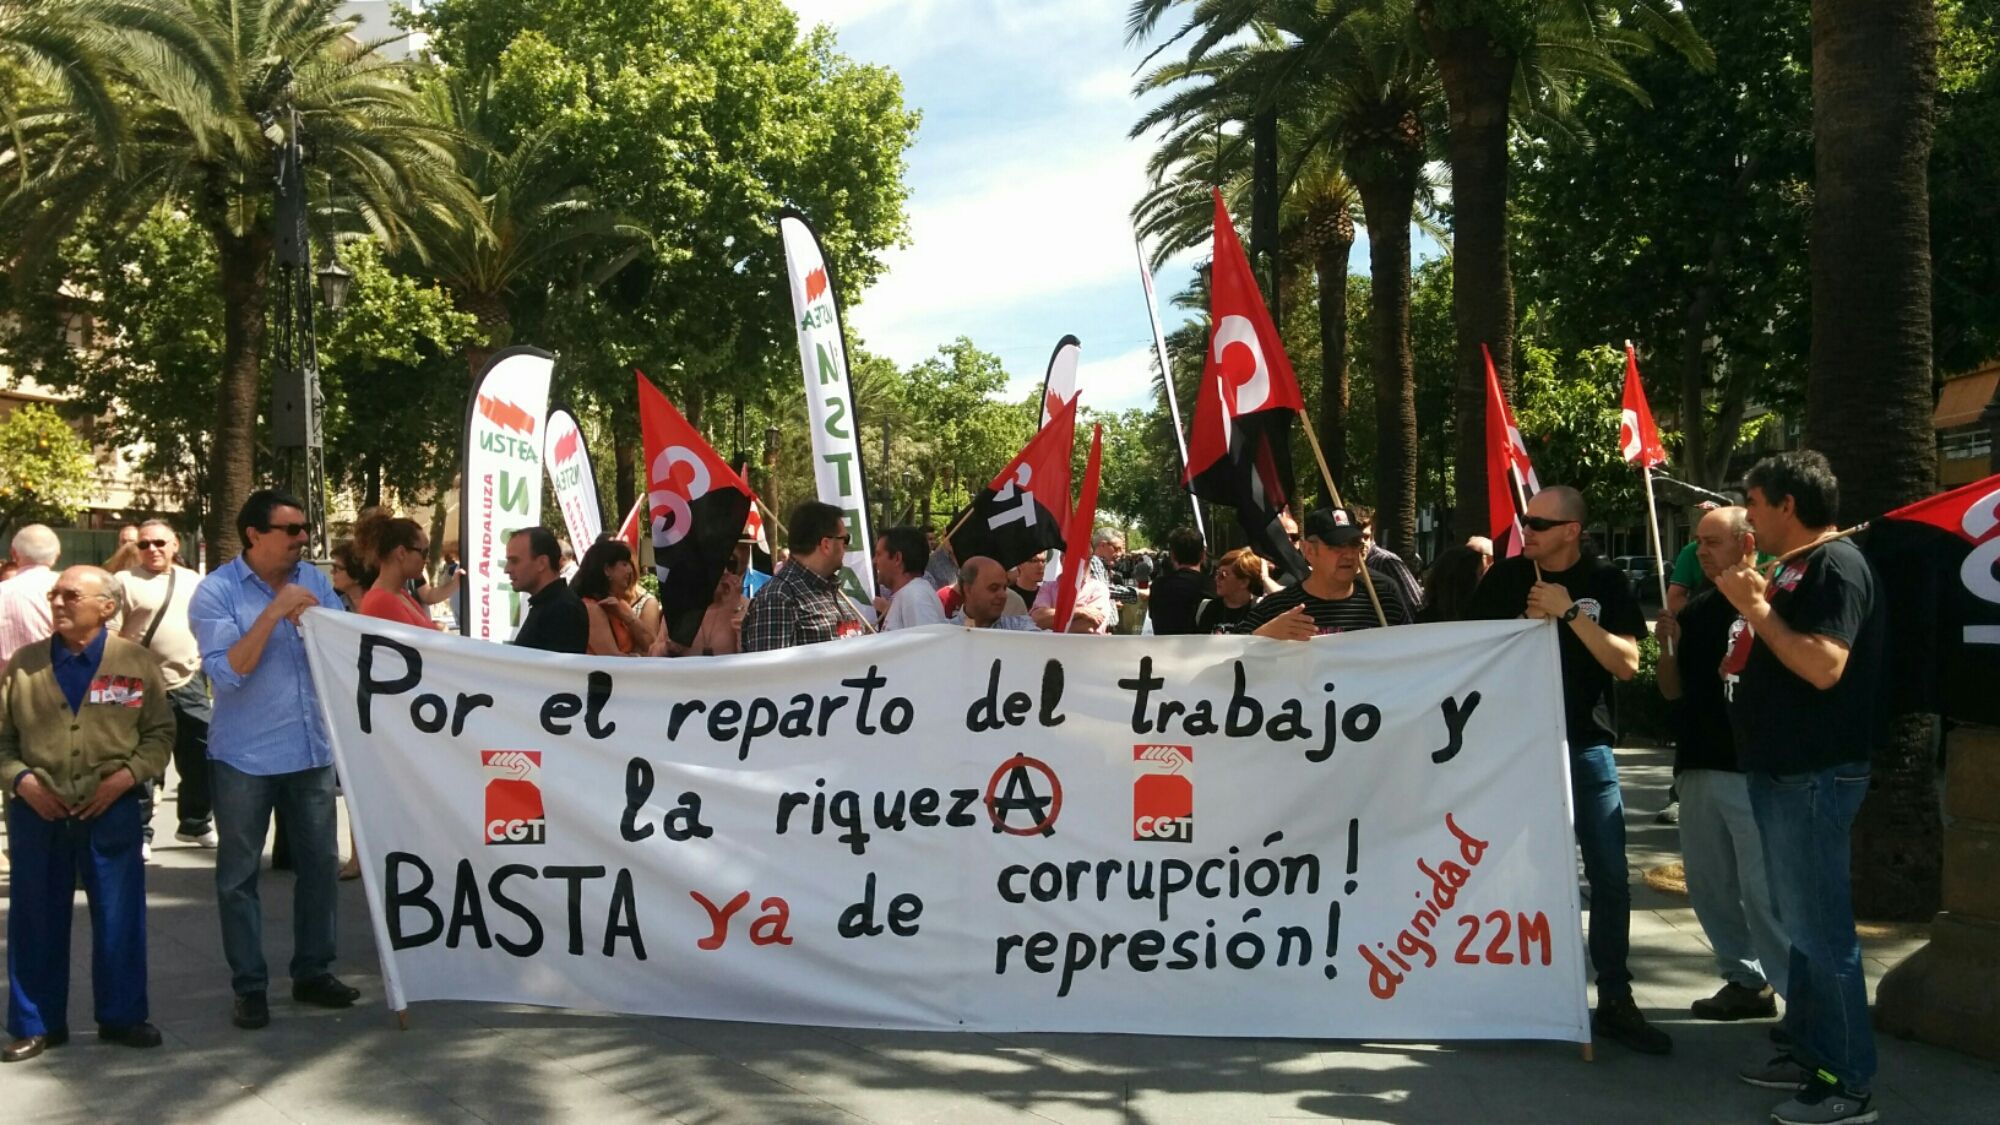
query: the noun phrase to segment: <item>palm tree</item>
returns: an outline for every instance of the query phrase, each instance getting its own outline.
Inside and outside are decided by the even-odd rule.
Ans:
[[[1512,388],[1513,295],[1507,245],[1510,122],[1516,113],[1545,121],[1561,111],[1576,81],[1604,81],[1644,98],[1624,70],[1619,56],[1649,50],[1655,40],[1665,42],[1704,66],[1712,56],[1675,0],[1533,0],[1524,4],[1467,4],[1449,0],[1414,0],[1414,14],[1424,42],[1437,67],[1447,106],[1446,150],[1452,179],[1453,302],[1456,342],[1456,527],[1484,530],[1486,499],[1484,433],[1485,375],[1482,345],[1489,348],[1504,387]]]
[[[1236,47],[1160,67],[1140,80],[1138,91],[1169,90],[1172,96],[1134,125],[1130,135],[1136,138],[1163,124],[1172,124],[1149,159],[1148,173],[1154,185],[1132,210],[1141,235],[1153,242],[1155,266],[1178,252],[1208,245],[1212,232],[1211,186],[1220,188],[1233,215],[1250,213],[1254,181],[1252,145],[1242,126],[1256,108],[1247,83],[1239,80],[1253,54],[1250,47]],[[1308,145],[1282,121],[1280,143],[1305,155],[1283,186],[1280,209],[1279,285],[1301,265],[1313,269],[1318,295],[1321,383],[1316,425],[1335,479],[1346,479],[1349,394],[1347,277],[1360,199],[1328,144]]]
[[[164,202],[183,206],[214,240],[225,307],[224,360],[211,458],[215,466],[207,512],[207,537],[219,562],[241,549],[232,518],[252,489],[260,359],[264,354],[274,236],[272,210],[274,153],[296,111],[305,138],[309,192],[320,215],[351,223],[393,247],[422,253],[421,230],[439,223],[477,225],[475,203],[455,167],[453,136],[426,116],[409,79],[412,67],[385,59],[378,43],[354,42],[355,18],[334,19],[340,0],[128,0],[99,8],[95,34],[117,43],[115,80],[125,94],[129,140],[114,153],[78,113],[46,115],[16,132],[11,148],[18,159],[37,158],[34,172],[0,204],[0,223],[34,233],[20,248],[22,273],[47,275],[47,250],[82,218],[119,227]]]
[[[493,352],[511,340],[513,318],[509,298],[526,278],[548,275],[557,263],[574,263],[574,283],[586,286],[601,284],[648,249],[646,230],[597,205],[575,165],[565,160],[561,148],[568,126],[555,121],[536,123],[515,135],[503,126],[494,104],[492,79],[455,73],[426,86],[426,104],[441,127],[463,138],[460,162],[477,198],[479,224],[465,224],[448,215],[425,224],[426,272],[451,292],[460,309],[477,316],[482,337],[465,347],[465,359],[475,376]]]
[[[1935,438],[1930,424],[1933,378],[1928,167],[1937,76],[1938,16],[1931,0],[1814,0],[1812,85],[1815,174],[1811,248],[1812,341],[1807,389],[1805,444],[1826,453],[1841,483],[1843,521],[1854,522],[1923,497],[1936,490]],[[1932,786],[1934,717],[1905,715],[1874,756],[1874,784],[1855,827],[1855,899],[1858,907],[1874,917],[1928,918],[1939,902],[1941,832]]]

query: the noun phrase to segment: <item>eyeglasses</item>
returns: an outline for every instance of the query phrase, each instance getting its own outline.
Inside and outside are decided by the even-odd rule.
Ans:
[[[850,534],[832,535],[827,536],[826,539],[836,540],[845,545],[851,543],[851,532]]]
[[[170,545],[170,541],[165,539],[142,539],[136,541],[136,546],[142,549],[167,549]]]
[[[295,522],[293,523],[265,525],[260,529],[266,532],[281,532],[287,536],[295,538],[303,535],[307,532],[309,525],[303,522]]]
[[[1530,516],[1524,518],[1522,522],[1527,528],[1540,532],[1547,532],[1557,527],[1580,522],[1575,520],[1557,519]]]
[[[71,604],[87,598],[95,598],[110,600],[110,595],[99,593],[92,594],[74,590],[57,589],[51,589],[48,595],[48,600],[53,603]]]

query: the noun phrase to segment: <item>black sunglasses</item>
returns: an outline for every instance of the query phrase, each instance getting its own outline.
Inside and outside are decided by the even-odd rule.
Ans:
[[[296,522],[292,523],[264,525],[261,530],[268,532],[281,532],[290,537],[297,537],[305,534],[309,525],[303,522]]]
[[[135,541],[135,545],[141,549],[164,549],[170,546],[170,541],[163,539],[142,539]]]
[[[1567,524],[1574,524],[1580,522],[1575,520],[1555,519],[1529,516],[1524,518],[1522,522],[1526,527],[1539,532],[1545,532]]]

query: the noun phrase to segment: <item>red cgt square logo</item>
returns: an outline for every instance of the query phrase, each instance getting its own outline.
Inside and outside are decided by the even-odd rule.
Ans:
[[[1187,746],[1150,744],[1133,746],[1134,779],[1133,792],[1133,837],[1134,841],[1193,842],[1192,748]]]
[[[545,843],[546,825],[540,783],[542,752],[519,750],[481,750],[481,763],[485,779],[484,843],[492,845]]]

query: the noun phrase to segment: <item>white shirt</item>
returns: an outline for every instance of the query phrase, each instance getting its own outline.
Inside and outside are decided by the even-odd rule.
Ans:
[[[29,644],[49,638],[54,633],[48,596],[59,576],[52,567],[33,565],[24,568],[13,577],[0,583],[0,669],[4,667],[16,650]]]
[[[938,593],[931,583],[925,577],[917,577],[910,580],[893,595],[890,608],[880,628],[884,631],[941,623],[946,620]]]

